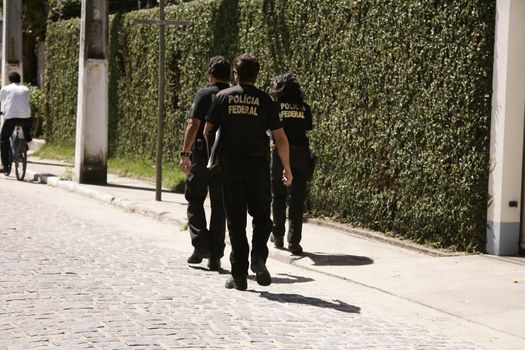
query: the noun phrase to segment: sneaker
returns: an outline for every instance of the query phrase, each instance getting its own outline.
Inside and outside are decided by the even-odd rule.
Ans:
[[[209,258],[208,265],[209,270],[214,271],[220,271],[221,269],[221,263],[220,258]]]
[[[187,259],[187,263],[192,264],[197,264],[201,263],[204,258],[210,258],[210,254],[209,251],[194,249],[194,250],[191,256]]]
[[[302,255],[303,253],[303,249],[299,243],[289,243],[288,248],[288,249],[292,254],[293,255]]]
[[[238,290],[246,290],[247,288],[247,280],[246,276],[240,277],[236,277],[232,276],[226,281],[225,286],[225,288],[229,289],[233,289],[234,288]]]
[[[251,269],[256,275],[256,280],[259,285],[263,286],[267,286],[271,284],[272,280],[271,276],[265,265],[265,264],[258,263],[254,264],[252,262]]]
[[[284,242],[283,237],[278,237],[276,236],[272,233],[270,236],[270,241],[273,242],[275,247],[278,248],[283,248],[284,246]]]

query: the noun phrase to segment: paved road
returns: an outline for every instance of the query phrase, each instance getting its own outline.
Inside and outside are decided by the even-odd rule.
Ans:
[[[460,319],[360,285],[274,261],[269,262],[269,267],[274,276],[274,283],[268,287],[259,287],[252,278],[247,292],[224,289],[229,267],[227,259],[223,259],[224,273],[209,272],[205,267],[188,267],[185,261],[191,250],[188,234],[173,227],[57,188],[0,178],[0,200],[3,204],[0,216],[0,349],[204,349],[471,349],[496,348],[499,335]]]

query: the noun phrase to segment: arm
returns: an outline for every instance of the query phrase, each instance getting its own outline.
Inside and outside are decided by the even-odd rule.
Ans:
[[[272,130],[272,134],[281,162],[283,166],[283,182],[286,186],[290,186],[292,182],[293,177],[289,161],[289,147],[288,140],[283,128],[277,128],[279,129]]]
[[[210,148],[208,142],[208,135],[210,130],[213,129],[214,125],[208,121],[206,121],[203,132],[203,135],[205,139],[207,147],[206,148],[208,151]]]
[[[188,123],[185,131],[185,135],[183,145],[182,153],[190,153],[191,148],[193,144],[200,125],[200,119],[191,117],[188,121]],[[185,155],[181,155],[179,166],[184,173],[187,174],[189,170],[191,163],[189,156]]]

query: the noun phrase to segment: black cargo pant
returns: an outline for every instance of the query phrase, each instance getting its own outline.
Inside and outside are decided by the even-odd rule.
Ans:
[[[32,141],[31,134],[32,118],[11,118],[9,119],[5,119],[2,128],[0,132],[0,144],[1,162],[3,167],[6,168],[9,164],[9,139],[17,125],[22,126],[25,140],[28,142]]]
[[[271,230],[272,223],[270,218],[271,188],[269,159],[265,157],[228,156],[220,159],[224,178],[224,199],[230,240],[232,249],[230,257],[232,277],[242,277],[248,275],[250,248],[246,232],[247,218],[247,212],[252,216],[252,238],[251,263],[265,264],[269,253],[267,244]]]
[[[302,238],[303,217],[307,186],[307,180],[310,163],[310,155],[308,147],[302,147],[290,146],[290,164],[293,176],[293,179],[290,190],[282,183],[282,175],[283,167],[277,151],[272,151],[272,195],[273,199],[272,203],[273,225],[272,232],[275,237],[284,237],[285,232],[286,214],[286,210],[288,198],[288,194],[290,194],[289,209],[288,213],[289,223],[287,238],[288,243],[299,243]]]
[[[220,258],[224,255],[225,242],[224,244],[225,232],[225,214],[223,201],[222,184],[222,175],[219,171],[210,172],[207,168],[207,159],[206,152],[199,146],[202,149],[193,148],[192,153],[192,162],[186,179],[185,196],[188,203],[187,212],[191,241],[196,250],[205,252],[209,250],[212,258]],[[210,224],[208,230],[204,204],[209,189],[211,209]]]

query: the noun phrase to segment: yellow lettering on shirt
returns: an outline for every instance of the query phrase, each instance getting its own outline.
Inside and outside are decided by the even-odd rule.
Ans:
[[[292,118],[303,119],[305,118],[304,113],[304,106],[302,105],[290,103],[280,103],[281,112],[279,114],[281,120],[287,118]]]
[[[304,107],[297,104],[287,103],[280,103],[281,109],[282,110],[304,110]]]
[[[228,101],[228,105],[235,104],[239,104],[254,105],[259,106],[259,98],[255,96],[250,96],[246,95],[242,94],[244,95],[230,95]]]
[[[243,115],[258,116],[257,110],[257,106],[241,105],[231,105],[229,106],[228,107],[228,114],[231,115]]]
[[[228,98],[228,115],[241,115],[258,116],[257,107],[259,104],[259,98],[255,96],[241,95],[230,95]]]
[[[281,111],[280,114],[279,113],[281,119],[288,118],[295,118],[304,119],[304,112],[302,111],[291,110],[289,111]]]

